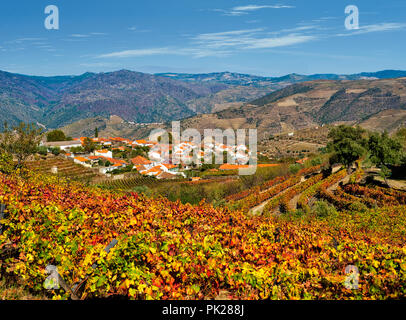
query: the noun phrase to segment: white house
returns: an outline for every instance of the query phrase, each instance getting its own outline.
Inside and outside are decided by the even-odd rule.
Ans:
[[[103,150],[97,150],[94,152],[95,156],[101,156],[109,158],[113,158],[113,153],[110,151],[105,149]]]
[[[79,156],[74,158],[74,163],[82,165],[86,167],[91,167],[91,163],[90,160],[84,157],[81,157]]]
[[[40,146],[44,146],[48,148],[55,148],[57,147],[61,149],[59,150],[65,151],[73,147],[81,147],[82,145],[80,141],[60,141],[56,142],[41,142]]]

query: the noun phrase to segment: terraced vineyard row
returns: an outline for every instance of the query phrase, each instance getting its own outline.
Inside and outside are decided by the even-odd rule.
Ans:
[[[323,179],[323,174],[319,174],[314,176],[303,182],[298,183],[281,195],[273,198],[267,203],[264,209],[264,214],[267,215],[272,214],[278,207],[281,212],[285,212],[290,210],[289,206],[289,202],[294,196],[298,195]]]
[[[106,180],[98,184],[99,186],[110,189],[130,190],[139,186],[153,186],[164,183],[168,183],[168,180],[159,180],[154,177],[146,176],[136,176],[138,177],[120,179],[118,180]],[[170,183],[183,182],[186,180],[184,179],[179,179],[175,180],[170,180]]]
[[[308,168],[302,169],[294,175],[289,175],[277,177],[265,182],[260,185],[250,189],[242,191],[238,193],[232,195],[226,198],[227,201],[229,201],[231,206],[237,209],[247,210],[254,207],[271,198],[288,188],[296,184],[300,181],[303,176],[307,176],[315,173],[320,171],[322,167],[319,165]]]
[[[316,219],[304,220],[299,223],[286,221],[277,217],[247,217],[242,212],[209,205],[190,206],[160,198],[155,199],[132,193],[112,192],[84,186],[78,183],[66,183],[63,179],[31,173],[22,177],[17,174],[5,175],[0,173],[0,203],[5,203],[7,217],[2,222],[4,228],[0,238],[0,271],[2,275],[21,279],[25,287],[35,293],[43,294],[55,299],[68,299],[70,295],[62,289],[44,290],[44,282],[48,276],[45,266],[52,264],[57,266],[59,272],[67,284],[84,283],[80,298],[84,299],[112,297],[138,299],[216,299],[221,291],[226,291],[229,299],[394,299],[406,297],[406,251],[404,245],[406,218],[406,206],[386,207],[364,211],[341,212],[334,227]],[[350,265],[357,266],[360,287],[355,291],[346,286],[346,268]],[[299,192],[306,186],[318,183],[319,174],[298,185],[295,190]],[[119,242],[108,254],[103,250],[113,238]],[[403,198],[395,192],[392,196],[400,203]]]
[[[53,159],[42,160],[34,161],[30,161],[26,163],[27,168],[33,170],[37,171],[41,173],[51,173],[52,168],[55,167],[57,168],[58,176],[80,181],[89,181],[94,178],[98,175],[97,171],[87,168],[75,163],[70,160],[59,158],[55,158]]]
[[[293,177],[273,188],[269,189],[267,194],[264,198],[270,198],[264,207],[262,213],[267,216],[279,211],[283,213],[293,210],[300,209],[310,214],[311,210],[309,203],[311,199],[321,199],[325,200],[334,206],[339,210],[360,210],[364,208],[372,208],[390,206],[397,206],[406,205],[406,192],[375,186],[365,186],[357,184],[364,174],[363,169],[359,166],[355,172],[349,176],[344,168],[343,169],[325,178],[320,174],[312,177],[305,181],[299,182]],[[251,200],[256,198],[253,195],[244,199],[249,206],[256,202]],[[336,185],[347,177],[348,182],[345,186]],[[274,190],[280,190],[280,193],[274,192]],[[259,200],[258,202],[263,199],[256,196]],[[328,190],[334,186],[334,190]],[[247,209],[243,205],[242,209]]]

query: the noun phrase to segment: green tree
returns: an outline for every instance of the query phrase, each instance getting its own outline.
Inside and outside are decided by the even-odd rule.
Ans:
[[[83,148],[85,151],[85,152],[89,153],[93,152],[96,148],[96,143],[93,142],[90,138],[86,137],[83,142]]]
[[[99,134],[98,128],[96,126],[95,131],[95,138],[98,138]]]
[[[404,151],[406,151],[406,128],[401,128],[396,132],[394,137],[400,142],[403,147]]]
[[[370,135],[368,142],[368,148],[371,156],[370,158],[372,162],[376,165],[380,166],[381,170],[381,175],[384,179],[386,184],[389,186],[387,179],[391,174],[391,170],[387,167],[393,165],[397,165],[401,163],[403,152],[401,143],[397,140],[390,137],[386,131],[381,134],[379,133],[374,133]]]
[[[331,140],[328,144],[328,150],[333,153],[330,159],[330,163],[336,162],[341,163],[346,166],[349,172],[353,163],[366,153],[366,147],[367,141],[363,136],[367,133],[362,128],[358,127],[354,128],[349,126],[341,125],[334,128],[330,131],[328,136]]]
[[[68,141],[69,140],[68,137],[66,137],[63,131],[58,129],[54,130],[53,130],[47,133],[46,136],[48,142],[64,141]]]
[[[0,141],[0,152],[5,153],[14,156],[17,160],[17,167],[22,167],[27,158],[37,152],[39,144],[42,138],[42,129],[37,127],[33,124],[26,124],[22,122],[17,126],[10,130],[6,122],[4,126],[5,129]]]
[[[50,150],[52,154],[57,156],[58,155],[60,154],[60,148],[58,147],[52,147],[54,148],[50,148]]]
[[[37,153],[43,156],[46,156],[48,153],[48,148],[44,146],[41,146],[37,148]]]
[[[79,153],[84,153],[85,151],[83,147],[81,146],[77,146],[79,147],[72,147],[70,148],[70,152],[74,154]]]

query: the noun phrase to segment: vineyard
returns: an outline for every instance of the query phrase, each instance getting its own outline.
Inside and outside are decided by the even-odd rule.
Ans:
[[[202,179],[195,181],[190,181],[184,178],[174,179],[169,181],[164,179],[160,180],[150,176],[138,176],[136,177],[131,177],[122,179],[114,180],[104,180],[103,182],[96,184],[101,187],[114,190],[131,190],[139,186],[143,186],[152,187],[164,185],[168,184],[172,185],[174,184],[197,185],[215,183],[225,183],[230,182],[235,180],[233,178],[225,177],[219,177],[208,179]]]
[[[43,173],[50,174],[53,167],[56,167],[58,170],[58,175],[65,178],[85,182],[90,181],[98,175],[97,171],[90,169],[78,164],[76,164],[72,161],[57,157],[59,158],[48,159],[46,160],[30,161],[26,163],[27,168]]]
[[[339,215],[320,220],[310,212],[297,221],[289,216],[247,217],[242,210],[231,210],[224,207],[216,208],[204,203],[198,206],[185,205],[162,198],[149,198],[133,193],[113,192],[32,172],[9,175],[0,174],[0,202],[6,205],[5,219],[1,220],[3,232],[0,236],[0,269],[2,275],[13,276],[23,280],[28,290],[57,299],[67,299],[71,295],[61,288],[50,290],[44,289],[44,282],[47,278],[46,265],[56,265],[59,273],[67,284],[83,283],[82,299],[122,297],[134,299],[214,299],[222,292],[226,292],[229,299],[385,299],[406,297],[406,249],[405,244],[406,210],[404,193],[381,188],[353,185],[342,186],[333,192],[328,187],[343,177],[341,171],[326,178],[316,172],[304,182],[298,181],[298,176],[275,180],[266,186],[268,191],[290,181],[297,181],[282,197],[275,195],[278,200],[272,205],[287,203],[292,196],[307,193],[299,202],[303,206],[310,205],[306,199],[315,196],[320,197],[329,196],[343,208]],[[346,268],[353,264],[359,272],[358,289],[346,286]],[[107,253],[103,249],[115,238],[119,243]],[[355,199],[363,206],[347,205]]]
[[[245,190],[239,193],[231,195],[227,198],[230,208],[239,209],[245,212],[254,207],[280,194],[284,191],[300,183],[302,177],[310,176],[318,172],[322,169],[321,165],[311,167],[302,169],[297,173],[293,175],[288,175],[277,177],[251,189]]]
[[[148,176],[138,176],[134,177],[130,177],[122,179],[114,180],[105,180],[98,184],[101,187],[109,189],[128,190],[130,190],[138,186],[149,186],[147,187],[154,186],[160,184],[161,184],[166,181],[164,180],[159,180],[154,177]],[[173,180],[170,182],[174,182]]]

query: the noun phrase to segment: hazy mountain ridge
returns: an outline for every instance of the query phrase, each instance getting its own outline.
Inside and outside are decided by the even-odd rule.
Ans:
[[[207,128],[257,128],[261,139],[277,133],[285,133],[329,123],[343,122],[362,123],[369,119],[365,124],[371,127],[382,118],[381,111],[392,110],[390,116],[385,116],[385,121],[380,120],[381,127],[376,128],[392,129],[400,126],[404,118],[396,115],[396,109],[401,113],[406,109],[406,77],[397,79],[339,81],[333,80],[320,80],[295,84],[275,92],[237,108],[231,108],[208,115],[200,115],[186,119],[182,123],[182,127],[191,127],[200,129]],[[392,120],[393,124],[385,123]]]
[[[115,114],[120,116],[129,121],[140,122],[157,122],[182,118],[196,114],[200,110],[194,111],[188,106],[187,102],[212,95],[229,87],[223,84],[203,84],[189,83],[137,72],[123,70],[115,72],[94,74],[89,72],[80,76],[39,77],[0,72],[0,97],[1,125],[6,121],[12,124],[20,121],[38,122],[52,128],[62,126],[83,119],[97,116],[108,117]]]
[[[312,79],[335,79],[348,80],[368,78],[388,78],[405,75],[406,71],[387,70],[374,73],[363,73],[345,76],[332,74],[318,75],[304,75],[292,74],[282,77],[265,77],[226,72],[206,74],[177,74],[171,73],[154,75],[125,70],[103,73],[86,73],[79,76],[63,76],[45,77],[21,75],[0,71],[0,130],[5,120],[13,125],[20,121],[41,123],[48,128],[61,127],[82,119],[98,117],[107,118],[114,114],[129,122],[147,123],[169,121],[193,117],[199,114],[225,111],[218,114],[219,120],[226,115],[229,108],[231,113],[240,112],[243,117],[247,116],[248,122],[253,125],[257,120],[255,115],[236,111],[249,101],[255,101],[250,104],[271,103],[292,95],[306,94],[306,90],[312,90],[305,81]],[[352,114],[334,105],[335,101],[330,101],[316,117],[304,109],[303,121],[334,121]],[[401,109],[402,102],[395,95],[389,98],[385,95],[388,90],[383,89],[383,99]],[[291,127],[272,122],[271,127],[280,131]],[[370,107],[362,116],[366,117],[372,112],[377,112],[381,109]],[[276,119],[293,107],[287,107],[279,113],[274,114]],[[338,110],[343,113],[336,117],[332,116],[331,109]],[[354,101],[350,111],[359,107]],[[353,102],[352,94],[344,94]],[[358,97],[359,102],[367,98]],[[294,98],[300,102],[300,96]]]
[[[360,80],[369,78],[370,79],[385,79],[406,77],[406,71],[396,70],[382,70],[384,71],[372,72],[366,72],[346,75],[344,74],[321,74],[303,75],[294,73],[279,77],[268,77],[228,72],[221,72],[202,74],[172,73],[159,73],[155,75],[159,76],[166,77],[183,81],[192,82],[197,82],[220,83],[232,85],[247,86],[274,86],[278,84],[283,85],[288,85],[293,83],[317,80]]]

